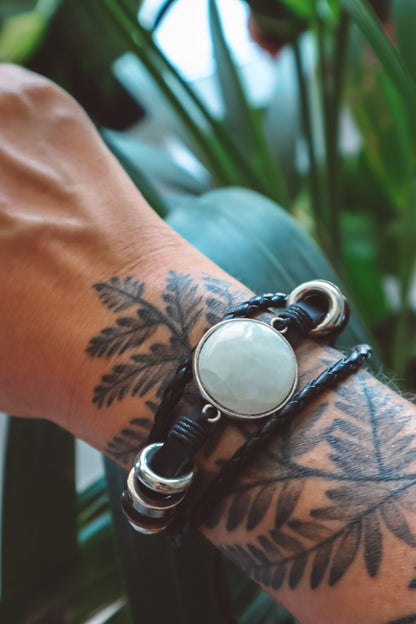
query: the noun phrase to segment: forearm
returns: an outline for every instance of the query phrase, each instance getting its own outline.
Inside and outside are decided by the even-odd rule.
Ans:
[[[294,613],[304,623],[387,623],[410,611],[415,603],[414,592],[415,539],[416,519],[413,509],[416,499],[415,447],[413,437],[415,408],[365,372],[350,378],[335,391],[326,393],[310,408],[296,418],[285,436],[272,442],[266,452],[252,462],[234,485],[233,490],[202,527],[204,534]],[[94,431],[92,441],[118,462],[130,469],[136,450],[145,443],[165,383],[172,377],[181,359],[187,357],[208,326],[222,317],[233,303],[249,296],[242,286],[207,263],[207,273],[186,273],[178,265],[161,280],[156,297],[146,298],[146,285],[136,285],[142,299],[136,308],[115,311],[123,305],[124,295],[116,292],[121,283],[102,282],[97,292],[112,308],[108,313],[108,326],[129,327],[129,322],[117,323],[118,319],[138,316],[154,323],[150,334],[136,335],[139,346],[105,330],[91,339],[87,356],[98,356],[99,374],[90,388],[92,404],[108,425]],[[224,426],[198,458],[199,467],[212,479],[222,460],[228,460],[253,429],[224,419]],[[322,348],[311,342],[305,342],[297,350],[301,387],[340,356],[335,351]],[[199,398],[190,388],[182,410],[189,409]],[[195,266],[193,249],[186,266]],[[130,377],[123,382],[126,372]]]
[[[223,507],[203,529],[204,533],[240,566],[294,613],[303,624],[389,623],[406,614],[416,611],[415,582],[416,477],[414,436],[415,408],[365,372],[351,377],[334,392],[327,392],[310,408],[296,418],[284,439],[275,439],[264,454],[253,462],[235,484]],[[302,374],[300,385],[318,374],[336,355],[307,344],[298,353]],[[227,457],[246,437],[234,429],[235,441],[214,455],[216,460]]]

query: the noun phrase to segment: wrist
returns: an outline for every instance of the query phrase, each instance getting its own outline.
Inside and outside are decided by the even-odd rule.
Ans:
[[[85,439],[127,468],[131,466],[138,449],[146,440],[164,389],[175,374],[182,361],[190,356],[193,349],[209,326],[219,321],[233,304],[248,297],[238,282],[222,280],[223,274],[215,268],[210,274],[178,270],[185,264],[189,267],[186,248],[182,256],[184,263],[175,270],[164,271],[159,257],[158,270],[151,273],[151,282],[128,275],[114,276],[91,287],[91,308],[94,312],[95,331],[84,344],[84,361],[80,374],[81,379],[73,396],[71,408],[72,417],[69,427],[76,435]],[[189,411],[191,405],[198,400],[193,388],[188,388],[183,405],[178,407],[178,414],[183,410]],[[141,277],[146,275],[145,269],[140,272]],[[83,417],[78,417],[81,410]]]

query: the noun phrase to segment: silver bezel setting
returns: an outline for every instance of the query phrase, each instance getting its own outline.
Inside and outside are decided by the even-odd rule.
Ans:
[[[270,325],[257,319],[239,318],[222,321],[210,328],[202,338],[196,348],[193,358],[193,375],[194,381],[202,397],[218,410],[230,418],[237,420],[255,420],[269,416],[284,407],[294,394],[298,381],[298,369],[296,357],[293,348],[284,336]],[[230,410],[220,403],[205,389],[200,376],[198,366],[199,357],[203,347],[207,341],[220,327],[230,323],[243,322],[250,322],[265,326],[268,330],[278,335],[281,340],[287,345],[292,353],[295,367],[295,373],[293,383],[289,392],[285,399],[270,410],[257,414],[241,414]]]

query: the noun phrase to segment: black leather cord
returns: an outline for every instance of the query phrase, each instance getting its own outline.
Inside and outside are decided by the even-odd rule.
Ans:
[[[173,419],[174,409],[181,397],[186,383],[192,379],[192,361],[187,361],[179,370],[172,383],[166,390],[162,401],[162,405],[157,414],[157,422],[153,429],[149,438],[149,443],[162,440],[160,436],[164,436],[165,440],[162,446],[155,451],[151,460],[151,467],[158,474],[166,478],[173,478],[181,476],[193,468],[194,457],[216,426],[204,411],[196,415],[183,416],[169,429]],[[276,320],[280,331],[284,331],[286,337],[293,346],[316,325],[320,322],[325,315],[325,311],[307,302],[300,302],[287,307]],[[253,298],[249,301],[242,304],[228,314],[226,320],[243,317],[263,309],[268,309],[270,305],[283,305],[286,300],[286,295],[270,294]],[[216,408],[211,408],[214,413],[210,417],[215,416],[217,412]]]
[[[189,522],[195,527],[199,526],[218,501],[227,494],[235,480],[260,451],[265,446],[277,435],[284,433],[294,417],[306,408],[310,403],[327,390],[334,387],[350,375],[356,372],[371,355],[371,348],[367,345],[360,345],[350,354],[329,367],[314,380],[310,381],[302,390],[298,392],[284,408],[270,417],[264,425],[246,441],[244,445],[238,449],[234,455],[224,466],[217,477],[205,491],[198,497],[197,501],[193,500],[192,506],[185,501],[178,510],[177,515],[169,530],[173,535],[184,531],[189,533]]]
[[[154,423],[148,438],[148,443],[158,442],[165,439],[173,422],[174,416],[174,409],[183,395],[186,385],[192,380],[192,356],[180,364],[173,379],[167,386],[165,390],[160,404],[154,418]],[[260,312],[264,312],[270,308],[283,308],[286,304],[288,296],[282,293],[270,293],[259,296],[255,296],[247,301],[240,304],[226,315],[223,320],[228,320],[241,317],[250,317]]]
[[[249,300],[242,303],[224,316],[223,320],[228,320],[240,317],[250,317],[260,312],[268,310],[270,308],[284,308],[287,302],[288,295],[280,293],[270,293],[259,296],[254,296]]]
[[[214,425],[209,420],[209,415],[202,412],[197,415],[196,418],[190,415],[182,416],[172,427],[169,432],[166,440],[161,448],[155,454],[151,464],[153,470],[158,474],[162,475],[167,478],[173,478],[186,472],[193,468],[195,455],[204,444],[214,429]]]
[[[336,385],[343,379],[357,370],[371,355],[370,347],[363,345],[325,371],[315,380],[309,382],[305,388],[296,394],[284,408],[271,416],[263,426],[241,447],[224,467],[209,488],[198,495],[188,496],[178,509],[169,531],[173,536],[188,533],[191,528],[199,525],[217,502],[228,493],[232,483],[241,471],[273,436],[284,431],[294,416],[303,410],[312,401],[326,390]],[[165,440],[163,444],[153,455],[151,465],[155,472],[166,478],[174,478],[192,470],[194,457],[216,426],[205,410],[195,416],[189,415],[181,417],[172,428],[174,410],[183,395],[186,385],[192,378],[192,356],[180,365],[174,378],[166,388],[155,417],[154,425],[150,433],[148,443]],[[293,346],[321,322],[326,313],[319,301],[305,300],[286,307],[288,296],[278,293],[256,296],[238,306],[224,317],[224,321],[239,318],[246,318],[271,308],[283,309],[273,323],[275,328],[283,333]]]

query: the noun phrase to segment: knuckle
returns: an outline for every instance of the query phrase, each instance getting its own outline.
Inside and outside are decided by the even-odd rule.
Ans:
[[[6,106],[8,101],[10,104],[15,103],[19,100],[28,105],[35,106],[39,105],[43,107],[56,100],[57,96],[64,92],[59,87],[46,78],[29,70],[15,65],[2,63],[0,66],[0,106]]]

